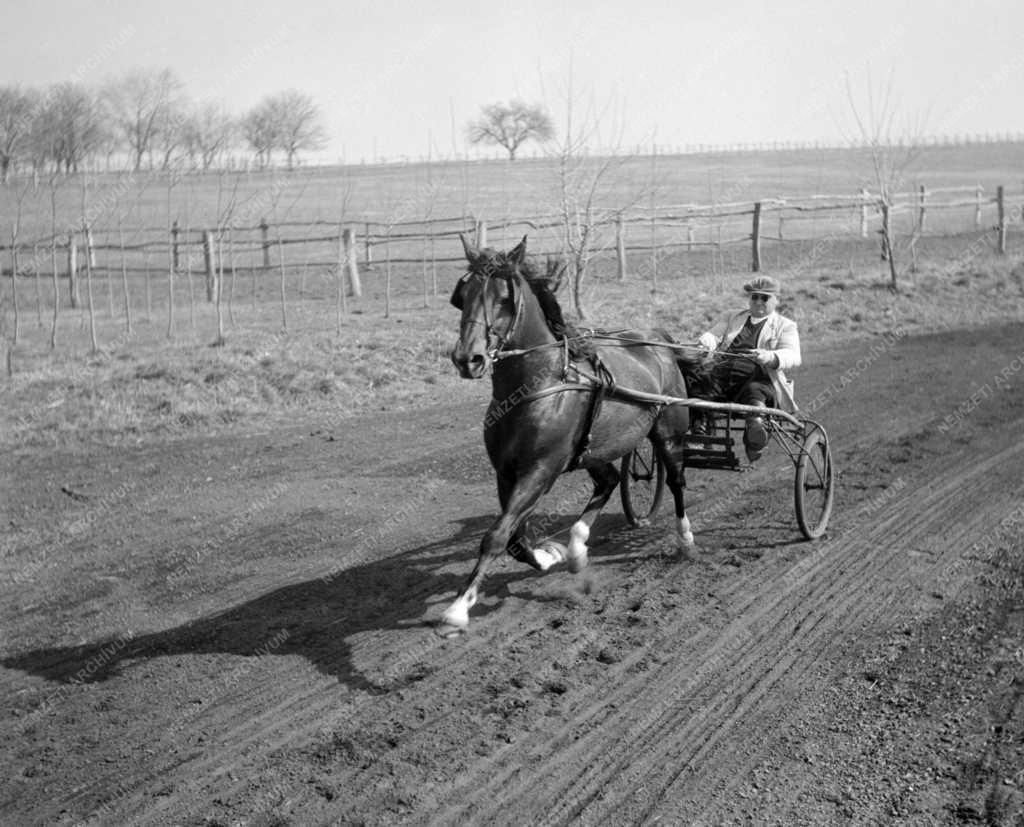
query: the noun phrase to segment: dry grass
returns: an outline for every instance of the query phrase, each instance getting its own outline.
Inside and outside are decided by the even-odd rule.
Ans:
[[[296,302],[289,308],[289,332],[281,330],[280,317],[272,306],[261,307],[261,318],[228,329],[225,345],[214,347],[215,323],[209,307],[197,307],[195,330],[182,317],[175,341],[166,340],[164,325],[139,323],[127,342],[116,318],[104,321],[99,338],[120,345],[88,357],[82,329],[76,332],[80,350],[71,360],[51,356],[45,345],[45,331],[32,327],[14,353],[14,371],[0,393],[4,447],[70,444],[75,441],[140,442],[227,429],[257,430],[289,423],[342,432],[344,419],[357,413],[486,396],[483,385],[459,381],[446,357],[456,331],[456,312],[439,296],[425,309],[422,299],[403,299],[386,320],[378,308],[357,309],[345,316],[340,332],[334,327],[332,314],[318,302]],[[905,274],[899,293],[890,292],[881,262],[851,269],[844,255],[801,273],[784,274],[786,293],[781,310],[799,321],[806,359],[813,359],[816,347],[903,331],[911,333],[1024,319],[1024,267],[1018,259],[986,253],[959,264],[972,240],[952,241],[938,260],[924,261],[918,272]],[[682,340],[692,339],[722,312],[742,302],[739,288],[748,273],[741,271],[665,276],[654,293],[649,282],[631,278],[624,282],[597,273],[584,297],[595,327],[665,327]]]
[[[123,316],[120,271],[97,274],[94,299],[99,353],[93,353],[86,311],[61,309],[56,351],[49,349],[50,283],[45,279],[38,294],[31,279],[19,279],[19,340],[10,350],[11,373],[0,386],[0,446],[64,445],[83,440],[142,442],[227,429],[258,429],[299,422],[340,431],[345,418],[362,411],[487,396],[481,385],[457,380],[446,356],[455,336],[456,314],[446,300],[461,267],[444,262],[428,273],[421,264],[392,267],[389,316],[385,317],[386,268],[379,262],[363,276],[365,294],[338,320],[332,271],[303,266],[297,259],[287,274],[287,304],[282,310],[278,273],[242,270],[224,283],[232,302],[224,310],[225,343],[214,348],[219,326],[198,274],[175,281],[173,338],[168,339],[167,265],[129,274],[134,326],[129,337]],[[1024,319],[1024,286],[1018,257],[993,255],[991,230],[919,241],[917,272],[909,272],[910,253],[902,247],[898,260],[903,272],[899,294],[890,294],[876,239],[816,238],[763,243],[763,268],[784,280],[783,311],[799,321],[808,360],[825,343],[890,334],[898,327],[911,332]],[[428,207],[437,215],[482,209],[489,215],[543,213],[553,181],[549,162],[518,164],[393,168],[298,173],[273,203],[277,219],[307,220],[336,214],[341,191],[348,187],[350,215],[418,217]],[[738,288],[749,274],[749,245],[736,243],[713,254],[707,247],[659,249],[653,263],[647,254],[630,254],[631,277],[617,281],[613,249],[595,258],[583,295],[590,325],[608,327],[665,327],[682,340],[692,339],[723,311],[743,301]],[[708,201],[737,181],[743,181],[742,199],[857,188],[855,156],[826,152],[659,159],[659,202]],[[1024,151],[1020,145],[931,150],[914,173],[927,183],[950,184],[1003,182]],[[186,193],[196,216],[209,217],[226,182],[213,178],[176,183],[171,208],[178,218]],[[167,226],[167,194],[154,182],[140,182],[132,197],[137,222]],[[13,342],[10,280],[0,290],[0,338]],[[35,230],[49,231],[45,191],[36,194]],[[68,185],[61,220],[73,221],[80,196]],[[631,166],[625,165],[608,198],[627,196]],[[273,180],[247,182],[255,203]],[[437,252],[441,259],[459,256],[457,240]],[[0,218],[10,218],[11,199],[0,203]],[[652,169],[645,159],[634,177],[642,180]],[[495,230],[493,242],[507,247],[508,239]],[[1017,226],[1011,227],[1011,250],[1017,244]]]

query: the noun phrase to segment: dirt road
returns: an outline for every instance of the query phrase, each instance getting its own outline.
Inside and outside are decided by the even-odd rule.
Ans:
[[[690,472],[687,503],[698,543],[695,561],[673,553],[668,508],[650,529],[628,529],[616,502],[599,520],[591,537],[590,591],[564,570],[541,576],[509,560],[497,567],[467,635],[447,641],[430,629],[467,573],[497,504],[479,433],[488,386],[467,384],[464,398],[410,412],[379,411],[326,428],[313,421],[258,434],[188,440],[137,448],[24,451],[11,456],[4,519],[28,542],[3,561],[2,760],[7,770],[0,810],[2,824],[276,825],[289,824],[1017,824],[1024,818],[1024,562],[1024,340],[1017,325],[821,351],[798,375],[798,393],[830,431],[840,482],[829,535],[813,544],[800,541],[792,511],[792,470],[785,458],[768,454],[753,473]],[[583,474],[565,477],[539,508],[546,525],[567,527],[586,498]]]

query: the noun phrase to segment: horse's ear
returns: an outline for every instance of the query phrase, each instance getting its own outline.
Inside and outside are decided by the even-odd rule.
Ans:
[[[527,241],[527,237],[525,234],[524,236],[519,244],[509,252],[507,258],[511,261],[517,264],[521,264],[525,261]]]
[[[470,263],[474,263],[479,256],[480,252],[478,248],[470,244],[463,233],[459,233],[459,237],[463,245],[465,256]]]
[[[450,302],[455,308],[461,311],[463,308],[464,302],[462,294],[462,289],[465,282],[465,278],[460,278],[456,284],[451,295]]]

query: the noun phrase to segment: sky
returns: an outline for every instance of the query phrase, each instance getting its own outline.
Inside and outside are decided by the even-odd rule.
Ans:
[[[73,79],[95,87],[135,68],[173,69],[191,100],[220,102],[239,115],[265,96],[291,88],[309,94],[320,107],[331,143],[311,161],[348,163],[446,157],[467,151],[465,128],[485,104],[517,98],[547,107],[561,137],[584,138],[592,147],[630,152],[657,145],[660,152],[704,145],[806,141],[843,142],[862,134],[852,113],[856,110],[868,132],[881,130],[886,96],[893,130],[913,136],[1024,133],[1024,5],[1017,0],[979,2],[872,0],[849,2],[634,0],[515,0],[503,3],[289,0],[285,2],[156,0],[37,0],[6,11],[0,61],[0,84],[38,87]]]

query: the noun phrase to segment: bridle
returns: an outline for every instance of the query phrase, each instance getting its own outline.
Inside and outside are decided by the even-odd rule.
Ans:
[[[514,336],[522,315],[523,305],[522,287],[515,284],[514,275],[497,275],[493,273],[482,273],[470,271],[460,281],[460,285],[466,284],[475,277],[481,279],[481,298],[483,317],[482,322],[474,318],[469,319],[463,324],[483,326],[487,350],[487,356],[490,361],[498,361],[502,356],[502,352]],[[487,300],[486,291],[487,283],[490,278],[501,278],[506,280],[514,302],[514,309],[511,319],[503,331],[496,330],[496,320],[490,318],[490,304]]]

